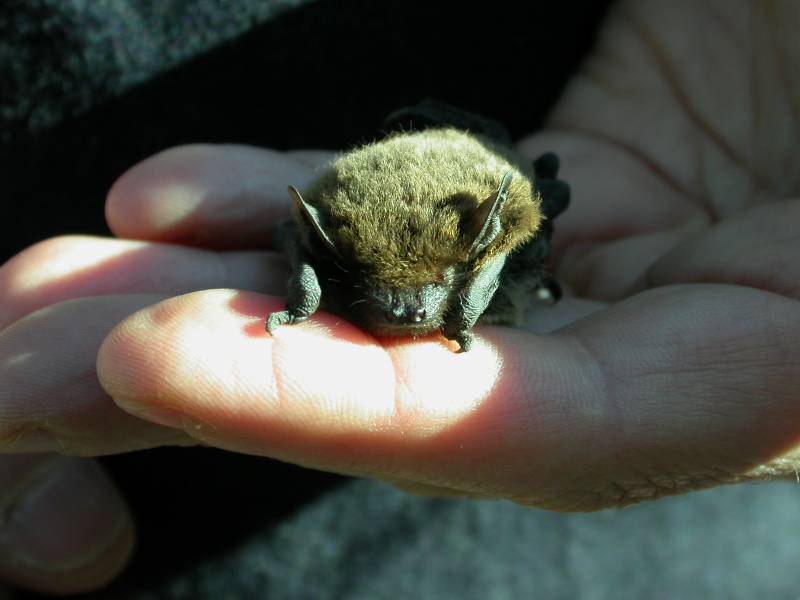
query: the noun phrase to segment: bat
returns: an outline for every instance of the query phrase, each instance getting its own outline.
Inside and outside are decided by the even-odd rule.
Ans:
[[[320,308],[335,313],[376,336],[419,336],[437,332],[458,343],[460,353],[470,350],[475,323],[519,324],[532,300],[553,304],[561,297],[560,286],[546,269],[554,218],[568,207],[570,196],[568,184],[556,178],[560,159],[553,153],[544,154],[531,164],[513,149],[510,138],[499,123],[429,100],[413,108],[395,112],[387,121],[392,131],[385,138],[344,153],[327,165],[303,194],[291,185],[288,190],[292,203],[292,218],[278,226],[274,240],[290,262],[285,310],[269,314],[265,326],[270,335],[279,327],[305,321]]]

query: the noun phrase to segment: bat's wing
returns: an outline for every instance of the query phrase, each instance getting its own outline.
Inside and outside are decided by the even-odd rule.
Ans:
[[[453,127],[484,136],[500,144],[512,147],[513,141],[507,129],[499,122],[494,120],[433,99],[425,99],[416,105],[399,109],[391,113],[382,123],[381,130],[386,135],[398,132],[420,131],[431,128]]]
[[[535,176],[534,185],[542,199],[541,210],[545,217],[536,236],[510,256],[500,274],[500,284],[498,290],[481,319],[483,323],[510,324],[520,324],[532,297],[541,303],[555,303],[561,296],[561,288],[546,266],[550,251],[550,241],[553,231],[553,220],[568,208],[570,201],[570,188],[568,184],[557,177],[559,168],[559,157],[551,152],[542,155],[533,162]]]

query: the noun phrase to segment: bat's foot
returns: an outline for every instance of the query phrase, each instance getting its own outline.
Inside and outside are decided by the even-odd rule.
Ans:
[[[538,178],[555,179],[560,165],[560,161],[558,155],[553,152],[547,152],[538,157],[533,163],[535,176]]]
[[[538,302],[551,305],[555,304],[562,297],[562,291],[560,286],[556,280],[548,276],[539,286],[534,289],[534,296]]]
[[[474,335],[470,332],[461,332],[455,341],[459,343],[459,348],[458,353],[462,353],[467,352],[471,349],[474,341]]]
[[[540,192],[542,199],[541,211],[549,219],[554,219],[568,208],[570,201],[570,189],[568,184],[562,180],[541,178],[535,181],[535,188]]]
[[[267,319],[265,329],[271,336],[277,328],[283,325],[289,325],[299,323],[307,320],[309,316],[299,315],[288,310],[276,312],[270,314]]]
[[[555,304],[555,299],[552,293],[548,288],[543,287],[535,290],[535,295],[538,302],[545,304]]]
[[[472,347],[474,340],[474,334],[468,330],[463,330],[457,331],[442,332],[446,339],[457,342],[459,345],[458,353],[468,352]]]

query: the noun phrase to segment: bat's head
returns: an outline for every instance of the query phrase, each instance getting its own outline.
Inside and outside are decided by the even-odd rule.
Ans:
[[[449,312],[465,301],[470,282],[492,257],[510,252],[535,234],[541,221],[540,202],[532,190],[530,180],[501,155],[493,152],[472,136],[453,130],[428,131],[397,136],[352,152],[335,161],[309,189],[307,202],[294,187],[288,189],[294,204],[294,217],[300,229],[302,242],[314,259],[323,293],[323,306],[377,335],[422,335],[441,328]]]
[[[296,208],[296,218],[302,223],[303,243],[314,258],[326,308],[343,316],[376,335],[422,335],[440,329],[448,313],[455,304],[466,301],[464,295],[470,280],[490,257],[508,252],[529,236],[507,235],[503,220],[513,176],[509,171],[496,189],[480,202],[468,195],[454,195],[449,202],[435,206],[423,205],[417,210],[380,211],[378,215],[361,212],[335,216],[306,202],[294,187],[288,188]]]
[[[380,219],[358,212],[337,217],[304,201],[297,189],[288,188],[296,206],[295,218],[300,221],[303,244],[315,260],[314,265],[323,290],[324,307],[343,316],[370,332],[379,335],[421,335],[439,329],[450,306],[468,276],[465,249],[447,234],[431,237],[430,221],[432,217],[415,211],[385,215]],[[439,213],[439,226],[433,229],[441,233],[458,226],[454,221]]]

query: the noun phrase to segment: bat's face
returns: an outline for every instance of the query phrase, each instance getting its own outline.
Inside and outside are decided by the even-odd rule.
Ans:
[[[541,222],[540,203],[530,180],[506,158],[473,136],[454,130],[434,130],[396,136],[341,156],[325,169],[308,190],[308,203],[293,186],[289,188],[297,234],[293,248],[301,248],[305,277],[317,277],[313,284],[290,281],[291,307],[270,317],[267,329],[306,318],[319,306],[344,317],[372,334],[387,336],[419,336],[439,330],[462,346],[469,345],[469,331],[486,309],[500,283],[501,271],[510,252],[533,238]]]
[[[494,191],[484,189],[476,194],[461,188],[438,202],[421,202],[404,199],[389,203],[382,197],[355,202],[322,203],[322,208],[306,202],[294,187],[288,188],[296,209],[294,215],[306,252],[316,260],[314,266],[321,290],[322,307],[342,316],[373,334],[387,336],[418,336],[442,329],[450,313],[469,310],[475,320],[485,308],[498,285],[499,269],[493,270],[491,278],[483,277],[479,286],[471,293],[467,286],[481,269],[482,261],[493,253],[486,249],[505,238],[500,215],[508,196],[512,175],[509,171]],[[477,312],[472,308],[479,304],[481,308]]]
[[[340,218],[335,221],[316,212],[312,216],[320,226],[317,230],[305,215],[299,215],[301,227],[307,227],[304,244],[314,263],[322,293],[322,306],[374,334],[387,336],[422,335],[440,329],[450,306],[457,301],[459,291],[465,281],[468,268],[467,253],[457,234],[434,245],[426,243],[419,227],[396,215],[380,232],[377,226],[363,226],[366,220],[357,216],[353,219]]]
[[[451,305],[458,298],[459,282],[463,280],[463,268],[453,266],[443,269],[435,280],[421,282],[417,277],[415,282],[397,285],[368,267],[351,263],[348,272],[339,269],[326,279],[327,268],[320,278],[325,307],[342,315],[362,328],[376,335],[391,336],[423,335],[440,329]]]

